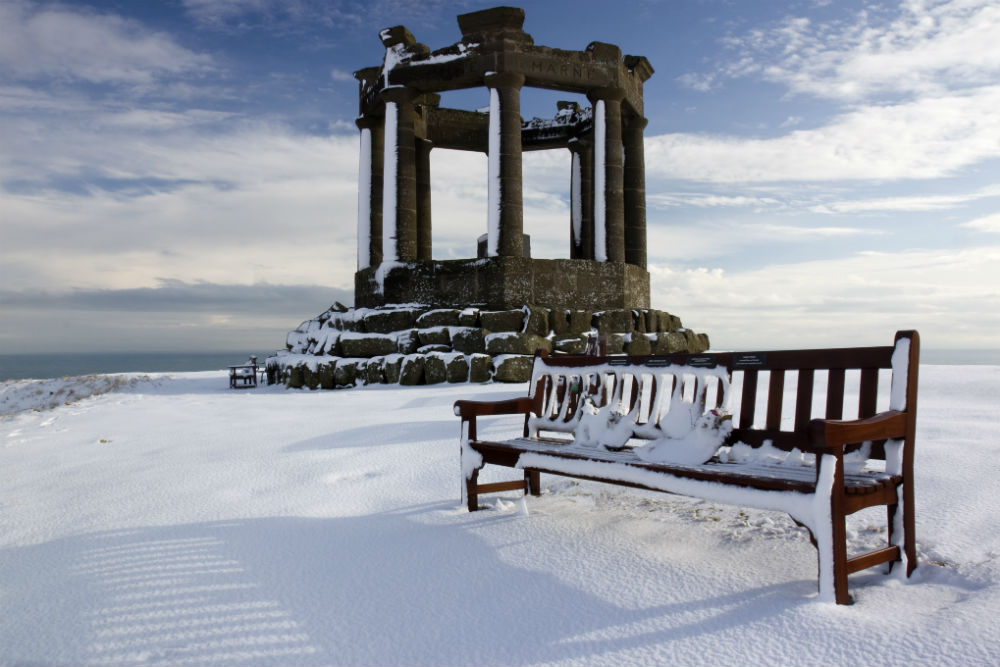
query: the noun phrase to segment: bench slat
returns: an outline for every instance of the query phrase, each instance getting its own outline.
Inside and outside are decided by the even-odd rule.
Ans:
[[[801,432],[807,430],[811,416],[814,382],[814,369],[803,369],[798,372],[798,380],[794,422],[796,431]]]
[[[878,383],[878,368],[862,368],[861,373],[859,396],[859,418],[865,418],[870,417],[876,414],[877,395]]]
[[[678,477],[718,482],[768,490],[785,490],[812,493],[815,489],[816,475],[815,466],[799,465],[771,465],[759,463],[730,463],[712,462],[696,466],[682,466],[644,462],[628,449],[620,451],[604,451],[576,446],[570,441],[555,439],[518,438],[507,441],[478,441],[470,443],[471,447],[483,455],[487,463],[501,460],[507,465],[523,452],[543,454],[559,458],[617,464],[639,469],[669,474]],[[845,475],[845,491],[853,495],[864,495],[882,491],[899,483],[899,478],[876,472]],[[523,482],[511,482],[511,488],[523,488]],[[556,474],[565,474],[555,470],[549,470]],[[480,485],[481,490],[490,485]]]
[[[754,425],[758,377],[758,370],[745,370],[743,373],[743,385],[739,419],[737,423],[740,428],[750,428]]]
[[[766,421],[766,427],[772,429],[779,429],[781,425],[782,407],[783,402],[785,370],[774,370],[770,372],[770,378],[768,392],[768,403]]]
[[[826,407],[826,419],[839,420],[843,418],[843,411],[845,380],[845,369],[839,368],[828,370],[827,396]]]

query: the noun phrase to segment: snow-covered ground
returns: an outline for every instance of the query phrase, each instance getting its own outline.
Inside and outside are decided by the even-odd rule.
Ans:
[[[912,580],[868,570],[850,577],[857,604],[844,608],[816,601],[816,556],[805,534],[783,515],[552,477],[542,478],[549,492],[523,502],[513,492],[473,515],[459,506],[459,424],[450,407],[455,399],[518,396],[524,386],[470,385],[308,392],[275,387],[233,391],[224,372],[106,376],[0,384],[0,664],[265,664],[412,665],[576,664],[993,665],[1000,663],[1000,508],[997,422],[1000,366],[926,367],[922,368],[917,449],[917,536],[921,563]],[[852,541],[860,546],[878,539],[875,515],[860,513],[851,523]],[[518,428],[505,418],[486,422],[486,434]],[[503,469],[483,480],[512,477]]]

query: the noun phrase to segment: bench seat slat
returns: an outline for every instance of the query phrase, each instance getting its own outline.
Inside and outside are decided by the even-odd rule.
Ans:
[[[617,451],[607,451],[577,446],[567,440],[555,439],[517,438],[505,441],[477,441],[469,443],[470,447],[483,455],[486,461],[510,465],[521,453],[528,452],[575,460],[585,460],[616,464],[688,478],[770,490],[784,490],[811,493],[815,491],[816,468],[805,465],[771,465],[756,463],[732,463],[712,462],[695,466],[684,466],[644,462],[628,449]],[[900,481],[897,477],[874,471],[845,475],[845,488],[848,494],[861,495],[875,493],[895,486]]]

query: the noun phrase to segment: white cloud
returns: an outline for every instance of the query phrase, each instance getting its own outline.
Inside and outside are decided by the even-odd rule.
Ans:
[[[776,238],[784,238],[788,240],[799,240],[807,238],[813,238],[817,239],[866,235],[879,235],[885,233],[880,230],[868,228],[819,226],[803,226],[768,224],[757,227],[763,235],[770,235]]]
[[[1000,107],[1000,86],[991,86],[966,94],[921,99],[893,106],[865,106],[841,115],[825,127],[797,131],[772,139],[763,139],[693,134],[671,134],[648,137],[646,144],[647,174],[671,178],[719,182],[817,181],[926,179],[948,176],[965,167],[1000,156],[1000,115],[994,111]]]
[[[0,180],[8,182],[27,177],[38,179],[36,185],[4,193],[4,242],[0,255],[4,285],[11,289],[65,286],[116,288],[150,286],[162,278],[245,284],[260,282],[352,285],[356,199],[357,141],[355,136],[316,137],[298,134],[280,126],[236,124],[226,132],[209,134],[183,123],[169,124],[157,135],[118,124],[89,134],[64,127],[47,135],[35,132],[25,146],[31,149],[19,164],[0,163]],[[53,183],[82,177],[87,189],[59,189]],[[39,270],[38,258],[57,252],[60,260]]]
[[[379,4],[363,0],[328,2],[314,2],[310,0],[181,0],[188,15],[202,26],[219,30],[240,31],[260,28],[281,32],[300,32],[304,29],[317,25],[336,27],[344,24],[357,25],[364,18],[373,14]]]
[[[985,232],[1000,234],[1000,213],[989,215],[972,220],[962,224],[961,227],[972,229]]]
[[[834,214],[878,213],[893,212],[914,212],[944,210],[952,209],[961,205],[985,198],[1000,197],[1000,187],[988,187],[975,192],[949,195],[919,195],[870,199],[848,200],[826,202],[812,206],[810,210],[819,213]]]
[[[15,0],[0,3],[0,24],[5,35],[0,42],[0,69],[6,71],[6,77],[26,82],[42,77],[57,77],[73,81],[108,84],[148,85],[163,77],[210,71],[215,67],[211,58],[183,47],[168,35],[151,31],[138,23],[113,15],[53,5],[36,10],[27,3]]]
[[[896,329],[916,328],[921,332],[926,348],[995,348],[1000,319],[1000,246],[952,250],[927,250],[892,253],[858,253],[848,257],[821,261],[769,265],[748,271],[727,271],[717,267],[677,271],[663,265],[651,265],[653,306],[679,314],[688,327],[709,333],[715,349],[771,348],[839,345],[846,341],[869,341],[871,345],[887,344]]]
[[[779,199],[772,197],[737,195],[724,195],[709,193],[696,193],[674,192],[672,193],[647,193],[647,205],[652,207],[669,208],[683,206],[692,206],[700,208],[732,207],[736,208],[769,209],[782,207],[783,203]]]
[[[869,6],[844,22],[816,23],[800,17],[788,17],[774,27],[755,30],[743,37],[729,40],[729,44],[740,50],[740,60],[725,67],[723,71],[732,76],[758,74],[768,80],[786,85],[794,92],[825,98],[854,101],[892,94],[940,96],[947,91],[992,84],[1000,75],[1000,51],[996,43],[1000,28],[1000,5],[990,0],[930,1],[913,0],[899,4],[898,11]]]
[[[353,83],[356,81],[352,73],[336,68],[332,68],[330,71],[330,76],[334,81],[343,82],[349,82]]]

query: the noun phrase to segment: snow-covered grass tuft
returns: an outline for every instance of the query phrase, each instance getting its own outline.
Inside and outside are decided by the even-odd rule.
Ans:
[[[88,375],[39,380],[31,379],[3,381],[0,385],[0,416],[10,415],[26,411],[40,411],[49,410],[64,405],[69,405],[86,398],[120,390],[124,388],[134,388],[141,384],[155,382],[149,375],[135,374],[108,375],[91,374]]]

